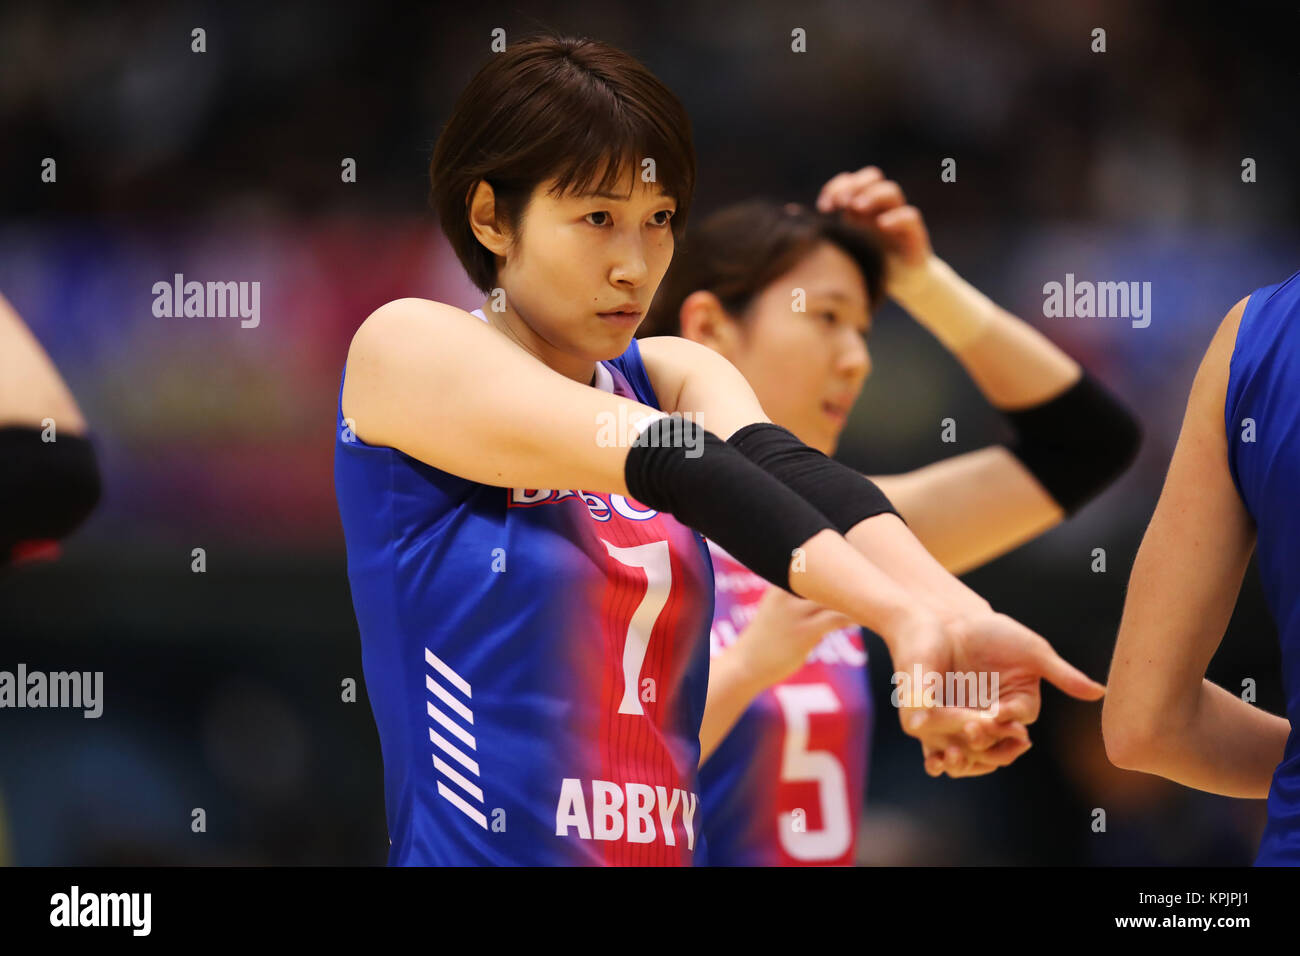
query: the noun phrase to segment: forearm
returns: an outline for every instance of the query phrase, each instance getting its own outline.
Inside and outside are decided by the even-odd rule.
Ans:
[[[734,644],[711,661],[706,703],[700,730],[700,766],[704,763],[730,731],[757,694],[763,689],[763,684],[749,669],[742,653]]]
[[[1082,370],[1078,363],[1031,326],[1005,310],[974,288],[939,258],[931,255],[922,265],[909,268],[898,266],[890,274],[888,293],[921,324],[934,333],[961,364],[988,401],[997,408],[1017,408],[1037,404],[1061,392],[1079,379]]]
[[[882,514],[859,522],[844,536],[849,543],[876,566],[889,569],[889,576],[915,600],[943,619],[963,614],[987,612],[990,608],[988,602],[950,573],[935,559],[896,515]]]
[[[899,637],[919,626],[926,613],[926,603],[901,587],[840,536],[827,529],[815,536],[796,552],[791,563],[790,583],[795,593],[844,614],[879,633],[893,655]],[[745,653],[746,642],[761,642],[764,638],[745,630],[738,641],[711,661],[706,703],[700,729],[700,765],[708,759],[754,699],[773,679]]]
[[[920,543],[949,573],[960,574],[980,566],[1030,540],[1059,523],[1065,515],[1062,508],[1004,446],[994,445],[941,460],[897,476],[871,476],[871,480],[887,495]]]
[[[823,546],[845,555],[830,565],[832,573],[850,559],[862,567],[862,584],[884,603],[852,611],[839,602],[852,595],[825,597],[796,590],[798,594],[840,611],[885,637],[864,614],[888,618],[901,606],[922,608],[928,613],[944,617],[987,611],[989,605],[945,571],[901,521],[890,502],[868,478],[800,442],[791,432],[769,422],[744,427],[727,442],[803,498],[828,519],[833,529],[843,536],[839,544],[828,539]],[[819,570],[810,559],[809,570]]]
[[[1117,479],[1133,460],[1141,443],[1141,426],[1127,406],[1036,330],[999,307],[933,256],[920,266],[893,270],[889,291],[958,358],[989,402],[1002,413],[1014,436],[1007,448],[1065,515],[1074,513]],[[1028,494],[1018,498],[1037,518],[1044,513],[1042,495]]]
[[[828,529],[817,534],[800,548],[791,562],[790,583],[792,592],[845,615],[854,621],[878,634],[891,649],[896,636],[932,612],[929,605],[893,578],[893,567],[888,575],[871,559],[838,533]]]
[[[1233,797],[1266,799],[1274,770],[1281,761],[1291,727],[1287,719],[1263,711],[1209,681],[1203,679],[1194,708],[1185,720],[1167,723],[1154,722],[1129,751],[1121,765],[1128,769],[1159,775],[1191,788]]]
[[[636,501],[669,514],[716,542],[749,569],[782,589],[838,612],[879,634],[887,644],[930,619],[916,608],[914,599],[835,530],[838,526],[809,499],[733,446],[689,421],[664,417],[652,420],[628,451],[624,469],[626,485]],[[832,483],[851,492],[868,488],[866,478],[832,462]],[[786,431],[780,430],[778,451],[792,451],[797,459],[806,460],[807,454],[829,463],[825,456],[806,447]],[[673,434],[674,423],[693,440],[685,442]],[[864,513],[871,513],[878,503],[873,497]],[[698,446],[700,454],[686,453]]]

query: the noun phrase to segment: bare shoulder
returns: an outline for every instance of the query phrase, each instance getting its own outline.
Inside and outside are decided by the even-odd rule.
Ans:
[[[1228,312],[1220,323],[1199,367],[1193,386],[1189,406],[1194,404],[1203,408],[1211,420],[1220,420],[1227,390],[1231,360],[1242,316],[1249,300],[1249,295],[1238,301]]]
[[[432,372],[439,368],[447,357],[459,355],[482,347],[478,339],[484,331],[482,321],[462,309],[432,300],[417,298],[403,298],[391,301],[379,307],[364,320],[355,332],[348,351],[345,396],[355,395],[364,386],[392,373],[404,370]]]
[[[436,340],[443,336],[455,336],[462,330],[482,323],[468,312],[445,303],[427,299],[409,297],[390,301],[379,307],[362,322],[354,335],[349,352],[349,360],[358,355],[382,354],[389,349],[408,347],[415,341]]]
[[[463,354],[482,354],[482,343],[474,337],[485,333],[481,321],[463,310],[441,302],[418,298],[404,298],[391,301],[374,310],[359,326],[349,346],[342,398],[344,413],[350,417],[367,419],[374,435],[380,423],[396,418],[405,396],[415,393],[436,394],[444,387],[456,387],[455,368]]]
[[[680,363],[719,361],[727,361],[721,355],[704,345],[684,337],[671,335],[662,335],[639,339],[638,343],[643,355],[650,354],[657,358]]]
[[[1236,339],[1242,317],[1249,301],[1250,295],[1241,299],[1230,309],[1221,322],[1207,354],[1212,353],[1225,360],[1229,359],[1235,346]]]
[[[652,367],[668,372],[683,368],[695,361],[699,352],[715,354],[705,346],[679,336],[661,335],[637,340],[642,358],[648,370]]]
[[[679,336],[663,335],[638,340],[641,356],[652,385],[665,412],[680,411],[680,398],[684,385],[693,374],[706,378],[734,370],[734,366],[723,356],[704,345]]]
[[[663,411],[697,415],[699,424],[725,440],[738,429],[750,423],[769,421],[751,387],[739,369],[723,355],[702,344],[677,336],[657,336],[640,341],[642,357]]]

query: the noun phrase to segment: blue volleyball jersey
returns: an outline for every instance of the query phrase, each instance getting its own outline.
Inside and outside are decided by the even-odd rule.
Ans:
[[[510,489],[481,484],[435,469],[395,449],[365,444],[343,419],[340,390],[335,458],[336,491],[346,539],[349,577],[361,637],[363,670],[383,753],[390,864],[589,864],[686,865],[702,857],[697,771],[700,727],[708,683],[708,635],[713,599],[712,567],[703,538],[677,520],[623,496],[577,490]],[[597,364],[596,387],[659,408],[634,339],[621,357]]]
[[[1274,772],[1267,801],[1268,819],[1256,860],[1256,865],[1300,865],[1300,682],[1300,511],[1295,497],[1300,484],[1300,275],[1299,271],[1284,282],[1253,291],[1242,316],[1232,356],[1224,411],[1229,469],[1240,496],[1257,527],[1256,557],[1268,605],[1279,631],[1287,712],[1291,726],[1282,761]]]
[[[857,826],[865,794],[873,709],[862,630],[852,626],[830,630],[796,673],[760,692],[700,769],[703,825],[709,848],[709,864],[727,866],[807,866],[850,865],[855,861]],[[710,646],[714,657],[724,652],[749,624],[770,584],[740,563],[712,540],[708,542],[714,565],[716,594]]]

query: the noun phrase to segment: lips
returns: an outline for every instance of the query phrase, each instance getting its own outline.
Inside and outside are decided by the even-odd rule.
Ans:
[[[642,313],[634,307],[628,307],[630,308],[597,313],[603,318],[613,321],[623,323],[636,323],[640,321]]]
[[[823,402],[822,407],[824,412],[838,421],[842,422],[846,420],[852,408],[852,403],[848,402],[836,402],[828,400]]]

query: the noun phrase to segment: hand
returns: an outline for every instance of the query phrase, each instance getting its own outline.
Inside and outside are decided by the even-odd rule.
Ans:
[[[842,218],[848,223],[863,229],[875,238],[884,250],[886,262],[886,287],[903,278],[904,274],[924,266],[933,253],[927,230],[920,212],[916,207],[907,204],[901,188],[896,182],[885,179],[879,167],[869,166],[852,173],[844,172],[833,177],[823,186],[816,203],[818,210],[825,213],[842,212]]]
[[[829,631],[855,625],[849,617],[774,586],[769,587],[756,606],[756,613],[729,652],[740,654],[747,671],[761,688],[766,688],[792,675],[802,667],[810,653]]]
[[[1043,677],[1071,696],[1085,700],[1100,700],[1106,689],[1060,658],[1044,638],[1005,615],[989,611],[954,616],[941,623],[923,617],[899,633],[890,646],[896,672],[912,677],[918,664],[922,673],[958,673],[985,675],[985,690],[992,690],[993,675],[997,675],[997,697],[987,708],[946,706],[936,707],[900,706],[900,719],[906,732],[920,739],[927,772],[936,777],[946,772],[952,777],[982,775],[1009,764],[1031,747],[1026,726],[1037,719],[1041,702],[1039,680]]]

